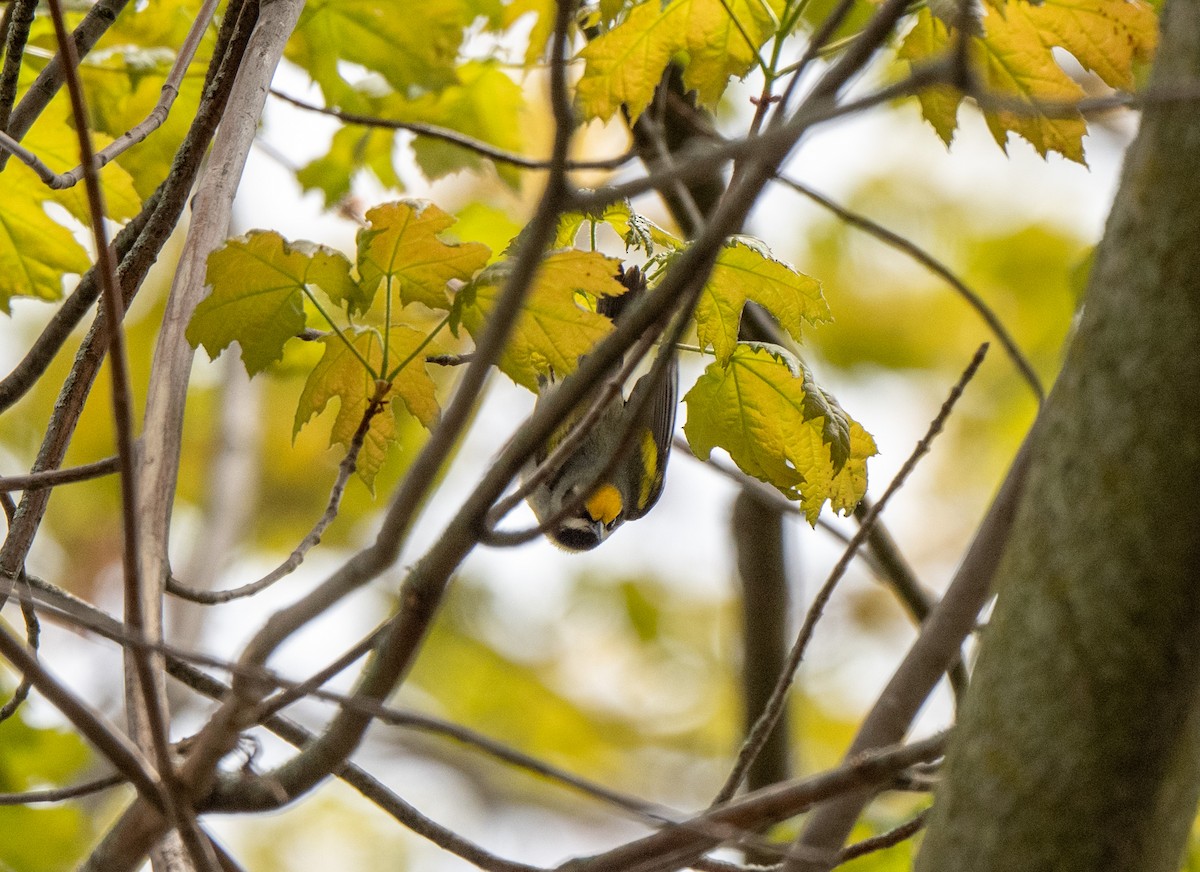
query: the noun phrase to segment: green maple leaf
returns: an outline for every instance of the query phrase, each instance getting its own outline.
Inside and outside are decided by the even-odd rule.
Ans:
[[[358,233],[358,268],[362,286],[367,292],[368,306],[380,283],[386,279],[394,282],[401,303],[420,302],[432,308],[445,310],[451,308],[446,286],[451,279],[467,281],[486,265],[490,255],[488,247],[477,242],[449,243],[439,238],[440,234],[455,223],[455,218],[429,202],[400,201],[375,207],[365,214],[370,226]]]
[[[701,104],[713,106],[724,91],[731,77],[745,75],[758,60],[757,52],[774,33],[784,4],[778,0],[677,0],[665,4],[658,0],[650,0],[633,8],[626,20],[587,45],[578,55],[587,63],[577,87],[577,102],[584,117],[608,120],[624,105],[635,120],[650,103],[655,88],[668,64],[674,61],[682,66],[684,86],[697,91]]]
[[[305,191],[315,189],[323,191],[326,208],[332,207],[350,193],[352,178],[361,169],[367,169],[386,187],[398,189],[404,187],[394,168],[393,155],[395,144],[395,131],[347,125],[339,129],[334,135],[327,153],[305,165],[295,175]]]
[[[350,262],[338,251],[309,243],[290,244],[274,231],[256,231],[229,241],[209,257],[207,280],[213,292],[198,304],[185,335],[193,346],[203,345],[213,359],[234,340],[239,343],[247,373],[255,374],[282,357],[284,344],[307,325],[302,301],[309,284],[321,287],[336,301],[360,300],[359,288],[350,275]]]
[[[684,244],[680,239],[643,216],[633,211],[628,201],[622,200],[607,205],[597,213],[570,212],[561,214],[553,248],[568,248],[577,244],[581,230],[597,225],[608,225],[625,241],[627,250],[640,249],[651,255],[657,251],[670,252],[681,249]]]
[[[286,57],[307,71],[320,86],[331,104],[338,103],[351,88],[338,66],[344,62],[357,64],[381,75],[398,93],[407,93],[410,88],[436,90],[457,82],[455,68],[465,29],[475,17],[476,10],[464,0],[426,0],[418,4],[405,4],[402,8],[369,0],[318,0],[305,4],[299,23],[288,44]]]
[[[330,445],[338,444],[349,448],[376,391],[376,381],[364,361],[377,372],[384,367],[382,339],[376,330],[352,329],[343,332],[343,336],[327,335],[318,340],[325,346],[323,356],[309,375],[299,400],[294,421],[294,436],[313,417],[321,413],[333,398],[339,401],[338,411],[331,429]],[[413,359],[393,378],[383,397],[385,407],[371,418],[357,462],[356,472],[369,487],[385,460],[389,449],[397,440],[397,415],[406,411],[428,429],[437,423],[440,413],[435,386],[422,360]],[[406,359],[415,354],[427,340],[425,335],[408,327],[393,327],[389,333],[389,355],[391,359]]]
[[[729,241],[720,254],[698,302],[695,315],[698,337],[702,348],[712,347],[719,363],[726,364],[736,345],[741,316],[746,302],[753,301],[767,309],[793,338],[799,340],[802,326],[829,320],[830,313],[819,282],[798,272],[791,266],[773,257],[754,241],[741,238]]]
[[[714,448],[724,448],[743,471],[771,484],[791,499],[799,500],[808,521],[814,524],[825,502],[829,501],[835,511],[850,512],[866,491],[866,459],[877,453],[872,438],[842,410],[835,400],[817,386],[799,360],[778,347],[752,343],[738,343],[725,365],[714,361],[684,398],[688,411],[684,432],[695,455],[706,460]]]
[[[50,199],[50,192],[31,171],[13,160],[6,171],[4,178],[4,196],[0,198],[0,311],[9,312],[11,299],[15,297],[32,297],[45,300],[57,300],[63,295],[63,274],[85,272],[91,264],[88,256],[67,228],[51,219],[44,209],[45,202]]]
[[[539,377],[563,377],[576,369],[578,359],[614,329],[611,320],[580,304],[580,297],[619,296],[627,289],[615,279],[621,261],[593,252],[568,250],[551,253],[540,266],[510,340],[499,362],[499,368],[515,382],[533,391],[537,391]],[[488,268],[470,285],[460,291],[455,303],[456,318],[476,340],[495,308],[510,268],[508,262],[501,262]]]

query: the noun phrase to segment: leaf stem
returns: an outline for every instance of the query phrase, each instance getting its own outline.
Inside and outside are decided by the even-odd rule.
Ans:
[[[770,75],[768,66],[764,60],[757,46],[731,7],[728,0],[719,0],[722,6],[754,55],[756,63],[765,75]]]
[[[380,370],[385,373],[388,369],[390,337],[392,323],[392,291],[394,279],[394,275],[390,273],[386,276],[385,289],[385,313],[384,322],[385,328],[381,337],[382,347],[382,360]]]
[[[305,295],[312,303],[329,325],[331,329],[360,362],[373,379],[379,379],[379,374],[363,356],[338,325],[334,322],[332,318],[308,287],[304,286],[302,290]]]
[[[406,358],[385,376],[385,380],[390,382],[430,344],[439,332],[448,325],[450,318],[450,314],[448,313]]]

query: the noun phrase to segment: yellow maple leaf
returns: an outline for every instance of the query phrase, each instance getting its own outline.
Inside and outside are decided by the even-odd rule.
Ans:
[[[371,295],[385,278],[394,281],[401,304],[418,301],[432,308],[449,309],[450,303],[445,284],[452,279],[467,281],[487,263],[491,250],[478,242],[452,243],[441,240],[439,235],[455,223],[455,218],[428,201],[398,201],[377,206],[365,213],[369,226],[358,233],[357,263],[362,287]]]
[[[899,49],[899,57],[914,64],[928,62],[945,55],[950,49],[950,32],[946,24],[934,15],[930,8],[926,7],[919,11],[914,26],[906,36]],[[935,86],[922,89],[917,95],[924,117],[933,127],[945,144],[950,145],[957,127],[957,111],[962,99],[961,91],[948,86]]]
[[[324,354],[308,377],[297,406],[293,433],[297,433],[311,418],[324,410],[331,399],[339,399],[339,408],[331,430],[330,443],[349,448],[376,391],[376,382],[363,364],[364,360],[378,372],[383,366],[383,352],[380,334],[375,330],[353,329],[343,332],[343,336],[327,335],[318,340],[324,345]],[[357,473],[364,482],[371,485],[397,435],[396,415],[405,410],[428,429],[435,424],[440,414],[433,382],[421,361],[414,360],[393,378],[383,397],[385,407],[371,418],[357,461]],[[407,357],[425,341],[426,335],[406,327],[393,327],[389,332],[389,345],[399,360]]]
[[[1042,31],[1034,17],[1037,8],[1025,0],[1011,0],[1003,5],[984,5],[983,36],[968,36],[968,57],[985,91],[998,98],[1029,104],[1027,109],[990,108],[984,112],[986,122],[996,142],[1005,150],[1009,133],[1015,133],[1028,141],[1043,157],[1053,150],[1072,160],[1084,163],[1082,140],[1087,126],[1079,113],[1057,111],[1051,114],[1038,110],[1038,103],[1069,104],[1084,97],[1083,89],[1060,67],[1051,48],[1063,41],[1048,31]],[[941,59],[950,51],[957,34],[928,9],[922,9],[900,50],[901,57],[915,64]],[[924,115],[947,145],[954,136],[961,94],[948,87],[941,86],[924,90],[918,95]]]
[[[1107,84],[1114,88],[1133,89],[1133,62],[1149,60],[1157,41],[1157,17],[1152,6],[1142,0],[1045,0],[1039,4],[1029,6],[1025,13],[1046,45],[1062,47],[1072,54],[1084,67],[1093,71]]]
[[[756,62],[758,49],[775,33],[783,3],[777,0],[676,0],[664,5],[660,0],[650,0],[633,8],[626,20],[588,44],[578,55],[587,63],[577,87],[577,102],[584,117],[608,120],[624,105],[635,120],[651,102],[655,88],[668,64],[675,60],[682,68],[685,87],[696,90],[701,104],[712,105],[718,100],[732,76],[744,76]]]
[[[747,301],[753,301],[767,309],[793,338],[799,341],[803,325],[830,320],[830,312],[818,281],[797,271],[793,267],[774,257],[755,241],[737,237],[726,244],[719,255],[696,308],[695,317],[699,343],[702,348],[712,347],[719,362],[726,363],[736,345],[742,313]]]
[[[984,88],[1001,96],[1013,96],[1031,104],[1042,101],[1059,103],[1076,101],[1085,96],[1082,88],[1069,77],[1058,64],[1030,16],[1031,5],[1023,0],[1014,0],[1005,5],[1003,14],[988,6],[984,20],[985,38],[972,38],[972,47],[978,57]],[[1054,150],[1071,160],[1084,163],[1082,138],[1086,132],[1086,123],[1077,112],[1065,117],[1053,117],[1037,112],[985,112],[988,126],[998,144],[1004,150],[1009,132],[1014,132],[1027,140],[1043,156]]]
[[[594,252],[569,250],[552,253],[540,266],[512,335],[499,363],[499,368],[517,383],[536,392],[540,376],[561,378],[575,369],[578,359],[613,329],[612,321],[581,304],[580,294],[593,299],[598,296],[618,296],[627,290],[616,279],[620,261]],[[459,320],[471,335],[477,338],[495,308],[510,268],[506,261],[486,269],[476,281],[460,292],[456,307]]]

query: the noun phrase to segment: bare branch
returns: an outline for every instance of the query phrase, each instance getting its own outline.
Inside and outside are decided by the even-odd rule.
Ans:
[[[111,474],[119,470],[120,457],[114,456],[99,461],[65,469],[57,469],[17,476],[0,476],[0,492],[25,491],[53,487],[64,484],[93,479]]]
[[[42,803],[55,803],[87,796],[129,783],[123,774],[114,774],[69,787],[45,789],[14,793],[0,794],[0,806],[28,805]]]
[[[337,516],[341,500],[349,480],[356,468],[356,462],[372,420],[384,407],[384,397],[391,385],[381,381],[376,385],[376,392],[370,401],[352,439],[348,450],[339,465],[339,470],[324,512],[313,527],[284,562],[260,579],[230,590],[220,591],[206,591],[189,587],[172,577],[166,580],[166,591],[183,599],[208,605],[223,603],[257,594],[288,575],[301,565],[308,551],[319,542],[324,532]]]
[[[1032,390],[1040,404],[1045,400],[1045,390],[1032,365],[995,312],[978,294],[939,260],[906,238],[886,228],[865,216],[847,209],[800,182],[780,176],[781,182],[836,215],[845,222],[866,232],[880,241],[905,254],[948,283],[982,318]]]
[[[394,130],[402,130],[457,146],[493,161],[526,169],[549,170],[553,169],[553,161],[536,159],[495,147],[491,144],[451,129],[418,122],[408,122],[349,112],[333,108],[319,106],[291,96],[272,88],[269,94],[277,99],[304,110],[336,118],[346,123],[367,127]],[[566,170],[616,169],[630,162],[635,156],[630,152],[610,158],[584,161],[569,160],[565,161]]]
[[[908,821],[884,833],[863,840],[845,848],[838,854],[837,865],[842,865],[862,856],[892,847],[912,837],[924,827],[927,821],[929,809],[925,809]]]

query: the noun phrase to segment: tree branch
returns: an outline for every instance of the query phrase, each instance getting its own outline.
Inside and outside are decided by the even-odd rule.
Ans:
[[[886,228],[865,216],[847,209],[800,182],[780,176],[781,182],[834,214],[843,221],[865,232],[909,257],[942,279],[971,306],[984,321],[1010,358],[1041,404],[1045,397],[1045,391],[1040,379],[1029,361],[996,313],[979,295],[940,261],[906,238]]]

